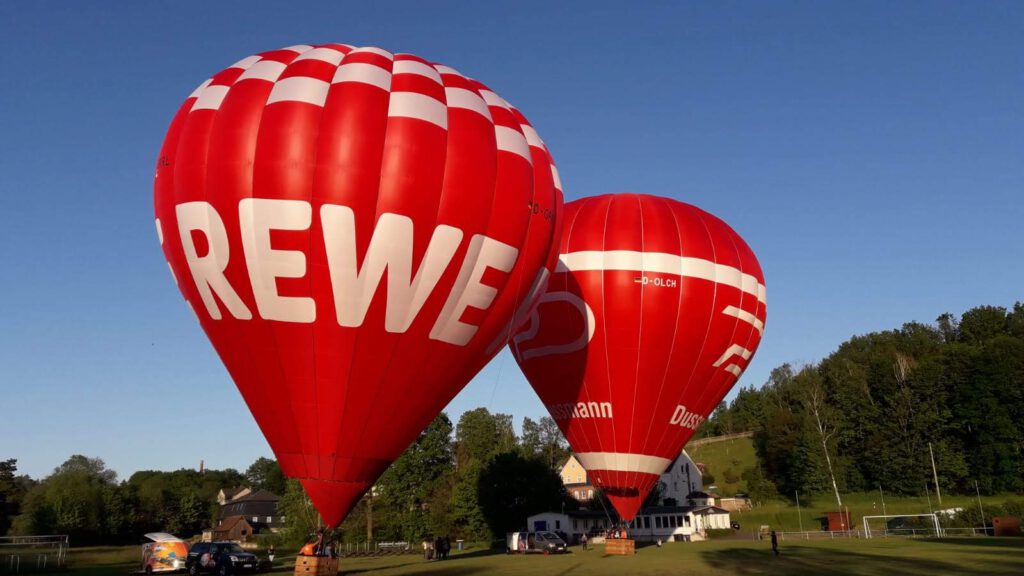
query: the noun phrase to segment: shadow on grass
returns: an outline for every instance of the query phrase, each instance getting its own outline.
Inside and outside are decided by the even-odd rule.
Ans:
[[[921,539],[919,542],[933,544],[954,544],[968,546],[999,548],[1016,548],[1024,551],[1024,538],[1016,537],[990,537],[982,536],[973,538],[967,537],[963,538],[953,537],[948,537],[940,539]]]
[[[446,563],[439,564],[430,564],[430,568],[422,570],[417,570],[415,573],[419,575],[442,575],[463,576],[487,572],[487,569],[483,567],[463,566],[453,566]],[[338,575],[370,574],[376,572],[398,570],[412,565],[423,566],[427,565],[425,560],[420,562],[413,562],[394,565],[366,568],[360,568],[352,570],[340,570]]]
[[[728,549],[700,552],[701,558],[714,568],[740,576],[750,576],[766,574],[852,576],[864,576],[882,574],[898,574],[912,576],[932,576],[938,574],[986,574],[1020,574],[1020,568],[1024,559],[1024,554],[992,556],[979,563],[977,555],[966,555],[958,549],[950,554],[948,550],[943,554],[931,555],[927,558],[900,556],[900,549],[894,549],[891,556],[873,549],[869,554],[827,547],[783,546],[779,557],[774,557],[770,550]]]

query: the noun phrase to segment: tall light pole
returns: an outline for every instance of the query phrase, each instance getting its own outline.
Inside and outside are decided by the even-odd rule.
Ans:
[[[796,502],[798,510],[798,518],[799,522],[800,532],[803,532],[802,521],[802,515],[800,506],[799,495],[798,490],[795,490]]]
[[[934,455],[931,442],[928,443],[931,462],[933,473],[933,477],[936,489],[937,495],[938,503],[940,507],[942,506],[941,491],[938,480],[936,467],[935,462]]]

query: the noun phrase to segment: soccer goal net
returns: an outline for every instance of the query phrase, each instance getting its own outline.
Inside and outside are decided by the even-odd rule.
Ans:
[[[864,516],[862,520],[865,538],[894,536],[913,537],[942,537],[942,530],[937,515],[933,513],[926,514],[889,515],[869,516]]]

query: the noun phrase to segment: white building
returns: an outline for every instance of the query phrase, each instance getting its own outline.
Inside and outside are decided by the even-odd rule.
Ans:
[[[714,506],[659,506],[642,509],[634,520],[626,525],[630,538],[640,541],[654,541],[659,539],[664,542],[683,541],[696,541],[705,539],[707,529],[730,529],[730,515],[728,511]],[[527,520],[527,529],[533,531],[545,530],[565,533],[569,538],[569,544],[577,543],[581,534],[604,530],[614,525],[614,519],[610,520],[603,512],[582,510],[564,513],[546,512],[530,516]]]
[[[688,504],[687,498],[690,493],[703,491],[702,472],[684,449],[680,454],[669,466],[659,479],[660,498],[658,503],[664,506],[683,506]]]
[[[659,505],[688,505],[687,497],[690,493],[703,491],[702,473],[696,464],[684,449],[668,467],[659,479]],[[584,505],[592,500],[595,494],[596,490],[589,481],[587,472],[575,455],[570,455],[560,472],[562,480],[569,494]]]

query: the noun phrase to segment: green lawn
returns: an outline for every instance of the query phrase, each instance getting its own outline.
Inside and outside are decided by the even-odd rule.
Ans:
[[[380,576],[407,574],[436,575],[560,576],[569,574],[620,576],[624,574],[647,576],[668,575],[682,576],[783,574],[794,575],[866,576],[884,574],[924,575],[949,574],[968,575],[1021,574],[1024,563],[1024,539],[968,538],[939,540],[879,539],[783,543],[780,557],[774,558],[765,542],[738,540],[667,544],[662,548],[642,547],[635,557],[609,557],[603,555],[602,547],[584,553],[575,547],[572,554],[561,556],[510,556],[489,551],[468,552],[445,562],[428,562],[417,556],[341,559],[341,574]],[[93,549],[74,550],[71,574],[124,574],[135,567],[136,549]],[[291,572],[283,561],[278,573]]]
[[[832,494],[818,494],[813,499],[801,494],[801,507],[799,511],[793,502],[773,501],[758,506],[750,511],[731,513],[731,519],[740,522],[742,533],[754,532],[762,524],[770,525],[774,529],[784,531],[799,531],[802,523],[803,530],[813,531],[820,529],[819,519],[827,512],[836,510],[836,503]],[[875,492],[841,494],[844,506],[849,508],[852,523],[859,529],[864,516],[883,514],[880,495]],[[890,514],[917,514],[929,512],[929,504],[927,496],[913,497],[898,497],[887,495],[885,499],[885,513]],[[958,508],[976,508],[979,504],[977,498],[969,496],[944,496],[941,509]],[[1021,500],[1021,496],[1009,494],[983,497],[983,506],[1001,505],[1008,500]],[[931,510],[940,509],[934,495],[931,496]]]
[[[731,496],[746,490],[744,481],[740,477],[745,469],[756,464],[756,457],[751,437],[727,440],[686,447],[687,452],[695,462],[704,464],[706,471],[711,473],[715,480],[714,484],[718,487],[718,493],[723,496]],[[729,482],[726,476],[731,476],[736,482]]]

